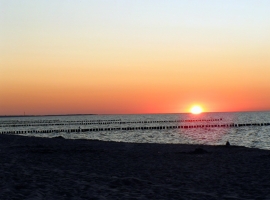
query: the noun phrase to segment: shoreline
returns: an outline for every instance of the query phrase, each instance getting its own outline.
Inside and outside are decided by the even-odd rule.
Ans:
[[[1,162],[0,173],[0,199],[7,199],[17,198],[24,199],[87,199],[91,198],[98,199],[240,199],[255,198],[270,199],[270,151],[259,149],[235,146],[215,146],[179,144],[129,143],[93,140],[76,140],[56,138],[43,138],[12,135],[0,135],[0,158]]]

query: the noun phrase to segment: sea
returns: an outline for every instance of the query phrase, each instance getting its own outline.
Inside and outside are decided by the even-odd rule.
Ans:
[[[27,136],[42,137],[47,137],[51,138],[61,136],[67,139],[83,139],[137,143],[152,143],[175,144],[193,144],[216,145],[225,145],[227,141],[232,145],[264,149],[270,150],[270,112],[217,112],[213,113],[203,113],[196,115],[187,113],[181,114],[145,114],[123,115],[76,115],[54,116],[40,116],[0,117],[0,133],[5,134],[15,134]]]

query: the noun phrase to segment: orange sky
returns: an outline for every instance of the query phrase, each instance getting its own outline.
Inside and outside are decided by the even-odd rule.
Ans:
[[[117,3],[110,5],[90,1],[77,3],[73,1],[66,3],[59,1],[49,1],[44,3],[30,2],[21,3],[20,9],[11,3],[6,2],[2,4],[0,36],[0,115],[31,114],[59,114],[82,113],[112,114],[123,113],[173,113],[188,112],[192,104],[199,104],[208,112],[214,112],[270,110],[270,18],[268,1],[250,2],[241,1],[237,3],[214,3],[210,1],[197,7],[187,1],[165,3],[157,2],[140,1],[130,4],[124,1],[116,1]]]

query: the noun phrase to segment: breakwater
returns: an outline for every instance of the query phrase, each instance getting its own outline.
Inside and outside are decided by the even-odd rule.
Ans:
[[[69,133],[92,132],[101,131],[124,131],[145,130],[153,130],[174,129],[184,129],[205,128],[231,128],[235,127],[256,126],[270,126],[270,123],[251,123],[239,124],[231,123],[228,123],[224,124],[200,124],[184,125],[164,126],[137,126],[119,127],[115,127],[95,128],[81,128],[79,127],[75,129],[74,128],[70,129],[59,129],[39,130],[26,130],[6,131],[1,131],[0,134],[17,134],[36,133],[58,133],[62,132]],[[190,122],[194,122],[195,121],[189,120]]]
[[[220,121],[223,119],[221,118],[219,119],[207,119],[187,120],[166,120],[146,121],[131,121],[111,120],[93,120],[73,121],[55,121],[57,120],[49,121],[41,121],[27,122],[29,121],[8,122],[0,124],[0,127],[18,127],[37,126],[56,126],[75,125],[97,125],[116,124],[144,124],[163,123],[172,123],[191,122],[213,122]]]

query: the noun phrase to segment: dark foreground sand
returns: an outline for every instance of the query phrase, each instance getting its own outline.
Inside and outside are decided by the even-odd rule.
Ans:
[[[270,199],[270,151],[246,148],[242,147],[175,145],[147,144],[133,144],[110,142],[79,140],[33,138],[18,136],[0,135],[0,199],[131,199]]]

